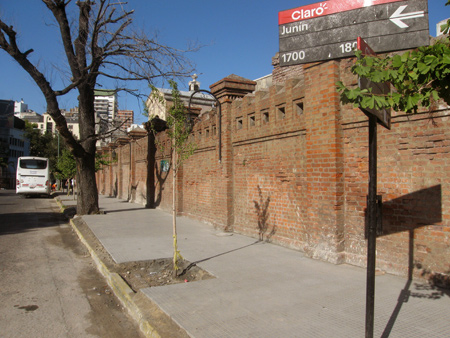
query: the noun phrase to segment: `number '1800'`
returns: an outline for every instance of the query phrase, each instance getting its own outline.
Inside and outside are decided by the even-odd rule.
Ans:
[[[296,61],[303,60],[305,57],[306,56],[304,51],[296,51],[292,52],[289,52],[282,54],[283,62],[286,63],[290,62],[291,61]]]

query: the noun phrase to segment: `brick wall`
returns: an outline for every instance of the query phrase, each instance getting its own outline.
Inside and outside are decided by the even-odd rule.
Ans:
[[[207,222],[221,229],[245,234],[300,250],[312,257],[336,263],[347,263],[364,267],[366,263],[366,197],[368,189],[368,118],[357,109],[340,104],[334,85],[339,79],[350,85],[357,81],[349,72],[353,60],[349,59],[293,67],[292,73],[275,65],[274,74],[278,76],[274,85],[266,90],[253,92],[256,83],[233,75],[219,81],[210,87],[220,102],[222,123],[221,144],[222,157],[219,162],[219,109],[203,114],[194,128],[191,138],[198,145],[195,154],[187,160],[178,175],[177,203],[178,213]],[[413,267],[416,276],[450,272],[450,179],[448,173],[450,169],[450,112],[443,106],[410,117],[400,113],[393,114],[391,131],[378,127],[378,193],[383,196],[383,212],[384,234],[377,239],[377,267],[391,273],[406,275]],[[130,138],[125,145],[118,142],[103,151],[112,158],[113,149],[118,156],[117,162],[98,173],[99,192],[170,211],[172,207],[172,171],[162,171],[161,161],[169,161],[170,143],[164,132],[156,135],[157,152],[150,150],[154,144],[151,136],[140,139]]]

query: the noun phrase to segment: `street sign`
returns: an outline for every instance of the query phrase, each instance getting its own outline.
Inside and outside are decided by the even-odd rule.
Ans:
[[[315,14],[323,12],[317,8],[325,8],[322,15],[307,19],[303,19],[279,25],[279,37],[280,65],[283,66],[349,57],[354,56],[358,36],[362,37],[378,52],[408,49],[429,44],[428,17],[428,5],[426,0],[390,1],[384,0],[360,1],[340,1],[334,0],[307,6],[294,10],[290,10],[291,17],[307,17],[305,8],[316,7]],[[283,17],[281,11],[279,22],[287,22]],[[334,13],[338,9],[343,9],[342,12]],[[325,12],[326,8],[330,12]]]
[[[414,12],[404,13],[402,12],[409,6],[405,5],[404,6],[400,6],[396,11],[390,18],[391,21],[401,28],[406,28],[410,27],[403,21],[415,18],[419,18],[424,16],[424,11],[418,11]]]
[[[391,113],[390,109],[383,108],[382,110],[366,108],[364,109],[360,108],[367,116],[372,115],[376,117],[378,123],[382,125],[386,128],[390,130],[391,128]],[[384,94],[390,94],[390,84],[386,82],[384,83],[372,83],[368,78],[359,77],[358,79],[359,87],[362,89],[367,89],[371,88],[373,94]],[[357,49],[362,51],[363,55],[376,55],[373,49],[359,36],[357,39]]]
[[[352,10],[367,7],[383,4],[396,2],[405,0],[336,0],[334,1],[325,1],[279,12],[279,25],[315,18],[328,15]]]

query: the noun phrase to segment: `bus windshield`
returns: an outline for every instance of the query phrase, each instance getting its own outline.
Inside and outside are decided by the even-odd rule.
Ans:
[[[47,162],[46,160],[32,159],[20,159],[19,163],[19,167],[23,169],[40,169],[38,170],[46,169],[47,167]]]

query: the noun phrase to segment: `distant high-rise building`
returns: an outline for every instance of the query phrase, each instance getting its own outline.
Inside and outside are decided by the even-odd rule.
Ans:
[[[123,127],[122,125],[121,129],[126,129],[130,127],[134,122],[134,114],[133,110],[118,110],[117,115],[117,120],[120,120],[118,121],[123,122]]]
[[[24,129],[25,127],[25,122],[14,115],[15,109],[15,102],[10,100],[0,100],[0,161],[3,165],[0,168],[0,188],[6,188],[10,189],[15,187],[15,170],[18,157],[29,155],[30,141],[26,138]]]
[[[22,98],[20,102],[15,101],[17,102],[14,103],[14,115],[18,116],[20,113],[24,113],[25,112],[28,110],[28,105],[25,103],[24,102]]]
[[[94,93],[95,97],[94,102],[94,107],[95,111],[100,118],[105,121],[112,122],[116,118],[118,107],[117,93],[113,90],[109,90],[97,89]]]

